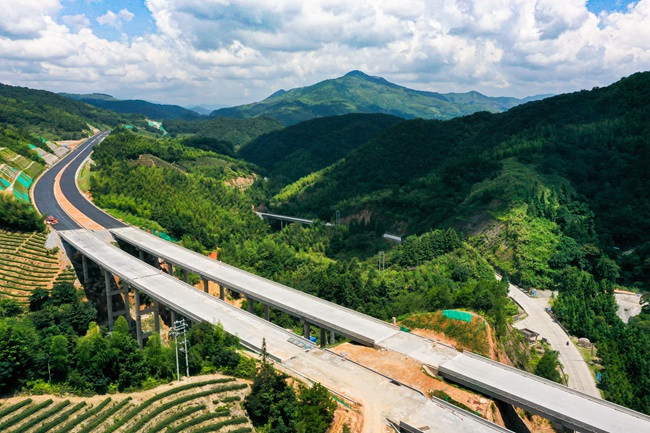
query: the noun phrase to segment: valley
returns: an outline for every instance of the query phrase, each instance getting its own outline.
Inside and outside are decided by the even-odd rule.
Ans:
[[[183,246],[203,254],[214,252],[223,262],[389,323],[395,319],[402,327],[419,328],[413,324],[440,323],[440,310],[467,311],[482,319],[488,332],[468,336],[434,334],[457,346],[537,374],[550,358],[549,380],[567,373],[570,386],[647,414],[644,392],[648,373],[647,309],[640,303],[638,313],[623,324],[615,313],[614,286],[642,294],[646,289],[647,221],[643,218],[649,178],[641,166],[648,134],[640,120],[647,114],[647,74],[637,74],[605,88],[554,97],[495,114],[481,113],[450,120],[406,120],[373,113],[318,118],[284,128],[270,121],[219,118],[212,136],[191,131],[210,127],[170,122],[170,136],[122,127],[142,121],[98,112],[92,115],[108,121],[111,132],[93,149],[93,166],[88,176],[93,203],[125,221],[85,219],[92,205],[76,190],[74,169],[56,179],[54,170],[45,173],[62,183],[49,200],[78,208],[72,212],[49,206],[38,211],[58,217],[57,231],[84,226],[99,231],[129,224],[178,240]],[[22,243],[3,235],[2,251],[13,265],[0,267],[4,297],[17,299],[18,307],[3,299],[2,335],[6,336],[21,317],[41,317],[31,292],[42,283],[48,297],[74,280],[59,281],[55,273],[40,280],[48,252],[14,261],[15,255],[41,252],[43,221],[29,206],[29,197],[21,203],[11,198],[0,215],[8,233],[32,230]],[[526,296],[512,282],[526,291],[549,289],[559,293],[551,302],[556,318],[573,335],[594,341],[604,369],[597,389],[588,370],[586,376],[571,366],[575,349],[538,330],[551,344],[531,350],[511,323],[520,312],[507,296]],[[425,393],[434,391],[483,414],[489,420],[503,422],[503,417],[483,396],[465,393],[418,370],[418,362],[401,371],[398,360],[344,341],[330,349],[347,359],[358,361]],[[316,352],[285,364],[352,397],[364,383],[374,383],[363,407],[364,431],[379,431],[377,420],[388,408],[375,401],[387,384],[359,373],[353,387],[328,370],[342,358]],[[89,300],[98,308],[73,303],[78,319],[55,325],[67,331],[72,354],[82,356],[73,342],[92,337],[90,318],[110,327],[101,306],[101,278],[97,272],[77,295]],[[69,376],[61,371],[57,383],[66,389],[92,389],[101,393],[123,382],[116,376]],[[251,298],[236,301],[243,309],[268,318],[283,329],[303,334],[305,323],[279,310],[267,311]],[[30,132],[11,126],[15,139],[6,141],[6,165],[23,157],[22,170],[33,168],[39,157],[23,145]],[[29,368],[21,375],[10,369],[0,385],[5,392],[45,380],[43,373]],[[310,226],[266,224],[252,209],[316,219]],[[225,357],[192,361],[193,371],[224,368]],[[175,266],[177,275],[196,285],[203,277],[198,270],[184,274]],[[43,325],[37,329],[48,346],[58,331]],[[255,380],[243,353],[228,371],[248,368],[248,378]],[[520,326],[536,327],[524,297],[517,302],[529,313]],[[530,419],[533,431],[547,431],[549,425]],[[394,243],[382,237],[385,232],[398,234],[403,242]],[[415,417],[423,425],[428,422],[424,410]],[[21,344],[3,345],[1,350],[16,351]],[[34,347],[32,365],[43,365]],[[621,190],[615,179],[637,187]],[[138,389],[145,377],[135,378],[131,389]],[[323,338],[317,327],[311,328],[317,342]],[[617,161],[603,171],[602,160]],[[237,354],[237,344],[230,342],[227,350]],[[494,278],[495,269],[505,277],[501,282]],[[38,261],[40,269],[23,265]],[[166,377],[150,371],[150,379]],[[75,162],[82,163],[91,147]],[[117,289],[129,288],[115,280]]]

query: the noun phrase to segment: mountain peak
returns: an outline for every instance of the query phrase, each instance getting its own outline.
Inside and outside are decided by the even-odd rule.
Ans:
[[[359,70],[352,70],[344,75],[344,77],[353,77],[370,78],[370,76]]]

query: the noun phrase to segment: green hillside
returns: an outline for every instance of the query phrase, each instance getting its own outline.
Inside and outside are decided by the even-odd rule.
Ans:
[[[223,144],[232,151],[236,150],[262,135],[284,128],[275,120],[268,117],[259,117],[247,119],[224,118],[220,117],[214,118],[207,118],[205,117],[197,120],[185,121],[176,119],[165,122],[167,132],[173,137],[197,136],[201,138],[208,138]]]
[[[353,113],[383,113],[405,118],[448,119],[473,113],[478,111],[501,112],[524,102],[515,98],[489,98],[477,92],[461,94],[444,94],[414,90],[391,83],[382,78],[369,76],[359,71],[352,71],[344,76],[334,79],[326,80],[311,86],[284,91],[278,91],[263,101],[214,111],[211,116],[246,118],[260,116],[271,116],[284,125],[292,125],[309,119]]]
[[[109,111],[98,109],[80,101],[75,101],[50,92],[0,84],[0,126],[9,127],[33,134],[42,136],[49,140],[55,140],[78,139],[83,134],[90,130],[89,124],[98,129],[115,126],[121,123],[133,123],[138,121],[132,117],[121,116]]]
[[[195,112],[176,105],[162,104],[157,104],[142,100],[112,100],[104,98],[97,99],[91,98],[80,98],[81,101],[96,107],[112,111],[117,113],[142,115],[156,120],[179,119],[184,119],[186,120],[200,118],[199,114]]]
[[[650,152],[650,72],[636,74],[607,87],[567,94],[520,106],[499,114],[480,113],[447,121],[415,120],[400,123],[359,148],[342,161],[296,182],[275,196],[274,212],[330,220],[335,211],[340,211],[344,221],[358,221],[376,232],[385,228],[399,234],[419,233],[434,228],[454,227],[463,231],[476,251],[523,289],[548,289],[560,292],[552,304],[556,316],[574,336],[589,338],[597,344],[605,367],[600,385],[606,399],[650,414],[647,390],[650,385],[650,309],[645,295],[645,311],[625,324],[617,317],[613,289],[622,286],[642,292],[650,290],[650,172],[646,167]]]
[[[411,120],[397,125],[359,148],[313,186],[300,190],[282,206],[282,211],[328,218],[336,208],[348,214],[366,209],[390,223],[408,224],[407,232],[419,232],[438,225],[467,223],[476,213],[497,207],[502,208],[514,200],[526,201],[536,194],[540,185],[559,188],[564,181],[566,191],[583,198],[595,216],[602,235],[607,237],[620,247],[628,247],[650,240],[650,219],[646,218],[650,204],[650,174],[644,167],[649,151],[647,118],[650,105],[650,73],[643,73],[629,77],[609,87],[559,96],[515,108],[506,113],[496,114],[480,113],[447,121]]]
[[[355,149],[389,127],[402,120],[398,117],[380,114],[348,114],[350,115],[328,117],[311,120],[263,135],[243,147],[239,152],[239,156],[264,168],[273,175],[283,177],[292,182],[310,173],[321,169],[346,156]]]

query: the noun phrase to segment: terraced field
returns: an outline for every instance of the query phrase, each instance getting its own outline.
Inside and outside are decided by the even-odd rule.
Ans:
[[[181,385],[164,385],[152,390],[127,396],[123,394],[107,397],[96,397],[86,400],[82,398],[59,398],[44,396],[29,398],[14,398],[3,401],[0,407],[0,431],[8,433],[109,433],[114,432],[127,433],[144,432],[148,433],[207,432],[247,433],[254,431],[241,405],[243,399],[250,389],[248,383],[229,377],[192,378],[193,383]]]
[[[57,282],[73,282],[77,279],[74,271],[70,268],[63,269],[59,263],[58,252],[45,249],[46,234],[40,233],[28,233],[0,230],[0,296],[12,297],[23,303],[28,303],[31,292],[38,287],[50,289]]]

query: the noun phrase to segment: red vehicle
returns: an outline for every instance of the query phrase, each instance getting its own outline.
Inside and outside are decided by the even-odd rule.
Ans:
[[[54,225],[58,223],[58,219],[50,215],[48,217],[47,215],[45,222],[50,225]]]

